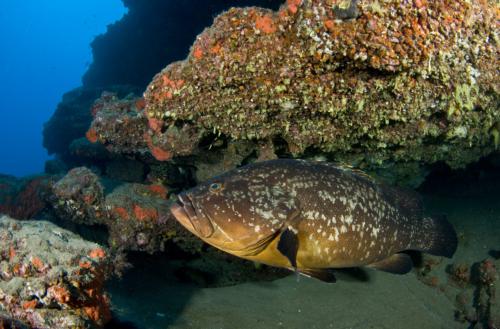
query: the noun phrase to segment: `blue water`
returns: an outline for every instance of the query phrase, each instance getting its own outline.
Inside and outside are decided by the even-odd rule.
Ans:
[[[70,5],[65,0],[1,0],[0,5],[0,39],[2,43],[0,54],[0,112],[3,124],[0,130],[0,172],[19,176],[42,172],[44,163],[48,156],[46,150],[42,146],[42,133],[43,123],[49,119],[61,98],[63,93],[80,85],[81,77],[92,60],[90,43],[97,34],[105,33],[107,25],[121,18],[126,11],[120,0],[72,0]]]

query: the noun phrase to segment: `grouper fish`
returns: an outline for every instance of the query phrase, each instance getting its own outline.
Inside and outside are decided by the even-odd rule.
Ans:
[[[398,274],[408,273],[413,267],[411,257],[404,251],[415,250],[439,256],[452,257],[457,247],[457,238],[453,226],[444,218],[424,216],[421,202],[417,195],[402,189],[379,183],[359,172],[325,162],[288,159],[278,159],[250,164],[224,173],[178,195],[178,202],[172,206],[171,212],[184,227],[207,243],[235,256],[273,266],[283,267],[326,282],[335,282],[334,269],[367,266],[380,270]]]

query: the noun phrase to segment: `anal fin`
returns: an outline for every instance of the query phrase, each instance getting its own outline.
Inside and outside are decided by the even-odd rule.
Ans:
[[[405,274],[411,271],[413,267],[413,263],[409,255],[402,253],[398,253],[393,255],[378,262],[373,263],[367,266],[374,268],[378,270],[395,274]]]
[[[314,278],[327,283],[334,283],[336,282],[336,278],[334,274],[334,269],[325,268],[323,269],[298,269],[299,272],[304,275],[310,277]]]

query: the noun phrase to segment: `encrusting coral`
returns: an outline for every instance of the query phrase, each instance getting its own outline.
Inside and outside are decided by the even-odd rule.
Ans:
[[[18,221],[3,215],[0,219],[0,309],[8,312],[14,319],[22,321],[34,328],[101,328],[111,317],[108,298],[104,291],[104,282],[111,272],[111,265],[107,250],[100,245],[82,240],[79,236],[60,228],[49,222],[37,221]]]
[[[91,126],[86,133],[86,139],[92,143],[100,142],[105,145],[110,152],[117,153],[143,153],[147,151],[147,145],[144,139],[144,135],[147,127],[147,122],[141,112],[145,108],[144,100],[140,98],[119,99],[116,94],[110,93],[103,93],[100,98],[96,100],[91,110],[94,119]]]
[[[0,214],[5,214],[18,219],[31,219],[36,217],[41,214],[46,206],[45,196],[49,193],[50,189],[49,187],[51,183],[51,176],[39,176],[24,178],[17,178],[9,176],[0,175]]]
[[[101,178],[89,169],[84,167],[79,167],[71,170],[53,186],[53,195],[50,199],[52,206],[59,218],[78,224],[89,225],[102,224],[108,229],[109,235],[108,243],[112,251],[117,254],[123,251],[143,251],[151,253],[163,250],[166,241],[172,240],[183,249],[190,251],[201,248],[202,243],[198,239],[187,232],[171,216],[169,207],[175,200],[169,198],[170,194],[168,188],[160,184],[151,184],[123,183],[106,193]]]
[[[284,140],[290,153],[300,157],[310,146],[324,153],[335,153],[336,158],[361,166],[378,166],[386,162],[417,162],[432,163],[443,161],[453,167],[461,167],[495,150],[495,128],[500,114],[498,93],[499,89],[498,4],[493,1],[453,1],[447,0],[381,1],[289,0],[277,12],[253,7],[231,9],[216,18],[213,25],[198,36],[186,61],[172,63],[156,76],[145,92],[145,113],[149,119],[148,146],[158,160],[167,160],[179,154],[177,139],[171,137],[173,130],[185,131],[190,136],[222,135],[236,140],[245,139],[264,141]]]

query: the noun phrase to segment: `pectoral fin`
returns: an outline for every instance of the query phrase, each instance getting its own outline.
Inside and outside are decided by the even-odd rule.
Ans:
[[[287,228],[281,233],[279,241],[277,247],[278,251],[286,257],[287,257],[291,264],[294,269],[298,268],[297,267],[297,263],[296,259],[299,246],[299,243],[297,235],[291,228]]]
[[[298,271],[302,274],[306,276],[315,278],[321,281],[328,283],[334,283],[336,282],[336,278],[334,274],[334,270],[326,268],[327,269],[299,269]]]
[[[368,265],[370,267],[379,270],[395,274],[405,274],[409,272],[413,267],[413,263],[409,255],[402,253],[397,253],[387,258],[375,263]]]

